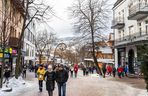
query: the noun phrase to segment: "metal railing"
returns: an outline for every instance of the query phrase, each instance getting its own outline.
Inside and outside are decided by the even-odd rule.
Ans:
[[[134,33],[130,35],[125,36],[121,38],[115,39],[115,44],[117,44],[121,42],[127,42],[138,39],[139,38],[146,36],[148,36],[148,32],[137,32],[135,33]]]
[[[112,21],[112,26],[116,26],[115,25],[124,23],[124,18],[122,17],[117,17],[113,20]]]
[[[148,12],[148,3],[147,5],[144,3],[137,3],[139,4],[134,5],[130,8],[129,9],[129,15],[131,15],[135,14],[140,11],[147,12]]]

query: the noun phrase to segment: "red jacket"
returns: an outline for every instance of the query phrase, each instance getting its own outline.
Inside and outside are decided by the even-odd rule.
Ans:
[[[107,69],[108,72],[112,72],[112,67],[110,66],[108,66]]]
[[[78,72],[78,64],[75,64],[74,67],[74,71],[77,72]]]
[[[121,67],[120,66],[117,70],[119,74],[120,73],[123,72],[123,68]]]

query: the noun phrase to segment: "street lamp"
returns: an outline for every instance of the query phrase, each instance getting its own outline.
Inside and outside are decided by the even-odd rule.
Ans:
[[[65,49],[66,51],[67,45],[66,44],[62,42],[63,43],[59,43],[56,47],[54,51],[53,64],[55,63],[55,53],[58,48],[62,53]],[[62,62],[62,55],[61,57],[61,64]]]

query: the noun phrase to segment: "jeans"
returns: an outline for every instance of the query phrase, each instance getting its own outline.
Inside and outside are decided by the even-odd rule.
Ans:
[[[58,87],[58,90],[59,96],[66,96],[66,83],[62,84],[57,83]]]

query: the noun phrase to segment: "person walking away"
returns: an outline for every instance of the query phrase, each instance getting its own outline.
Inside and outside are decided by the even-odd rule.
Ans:
[[[59,67],[55,69],[58,69],[56,71],[56,75],[55,76],[58,87],[58,93],[59,95],[57,96],[66,96],[66,83],[68,79],[69,75],[68,77],[68,72],[65,70],[63,65],[59,65]]]
[[[118,77],[121,78],[122,72],[122,67],[120,65],[117,70],[118,72]]]
[[[35,78],[37,78],[37,72],[39,65],[40,64],[36,64],[35,67]]]
[[[127,75],[128,69],[128,65],[125,65],[124,68],[124,72],[126,77],[129,77]]]
[[[86,67],[86,76],[88,76],[89,72],[89,67]]]
[[[106,70],[106,64],[104,64],[102,68],[103,74],[103,78],[105,78]]]
[[[10,73],[11,73],[10,69],[8,65],[6,65],[5,68],[4,72],[5,70],[4,75],[5,79],[4,83],[6,83],[6,88],[7,86],[7,85],[9,82]]]
[[[55,87],[55,72],[54,72],[52,67],[53,66],[49,65],[46,72],[44,76],[45,79],[46,77],[46,89],[48,92],[49,96],[53,96],[53,91]]]
[[[26,73],[27,67],[26,63],[23,67],[23,78],[26,78]]]
[[[74,67],[75,79],[77,77],[78,69],[78,64],[75,64]]]
[[[39,84],[39,89],[41,93],[42,91],[43,83],[45,71],[45,67],[44,69],[43,65],[40,65],[40,66],[37,71]]]
[[[86,74],[86,68],[83,64],[83,69],[82,67],[83,72],[83,76],[87,75]]]
[[[112,69],[112,68],[109,64],[108,69],[108,73],[111,77]]]
[[[71,78],[72,76],[73,78],[73,70],[74,72],[73,67],[70,67]]]
[[[113,77],[115,77],[116,73],[116,69],[114,65],[113,67]]]

